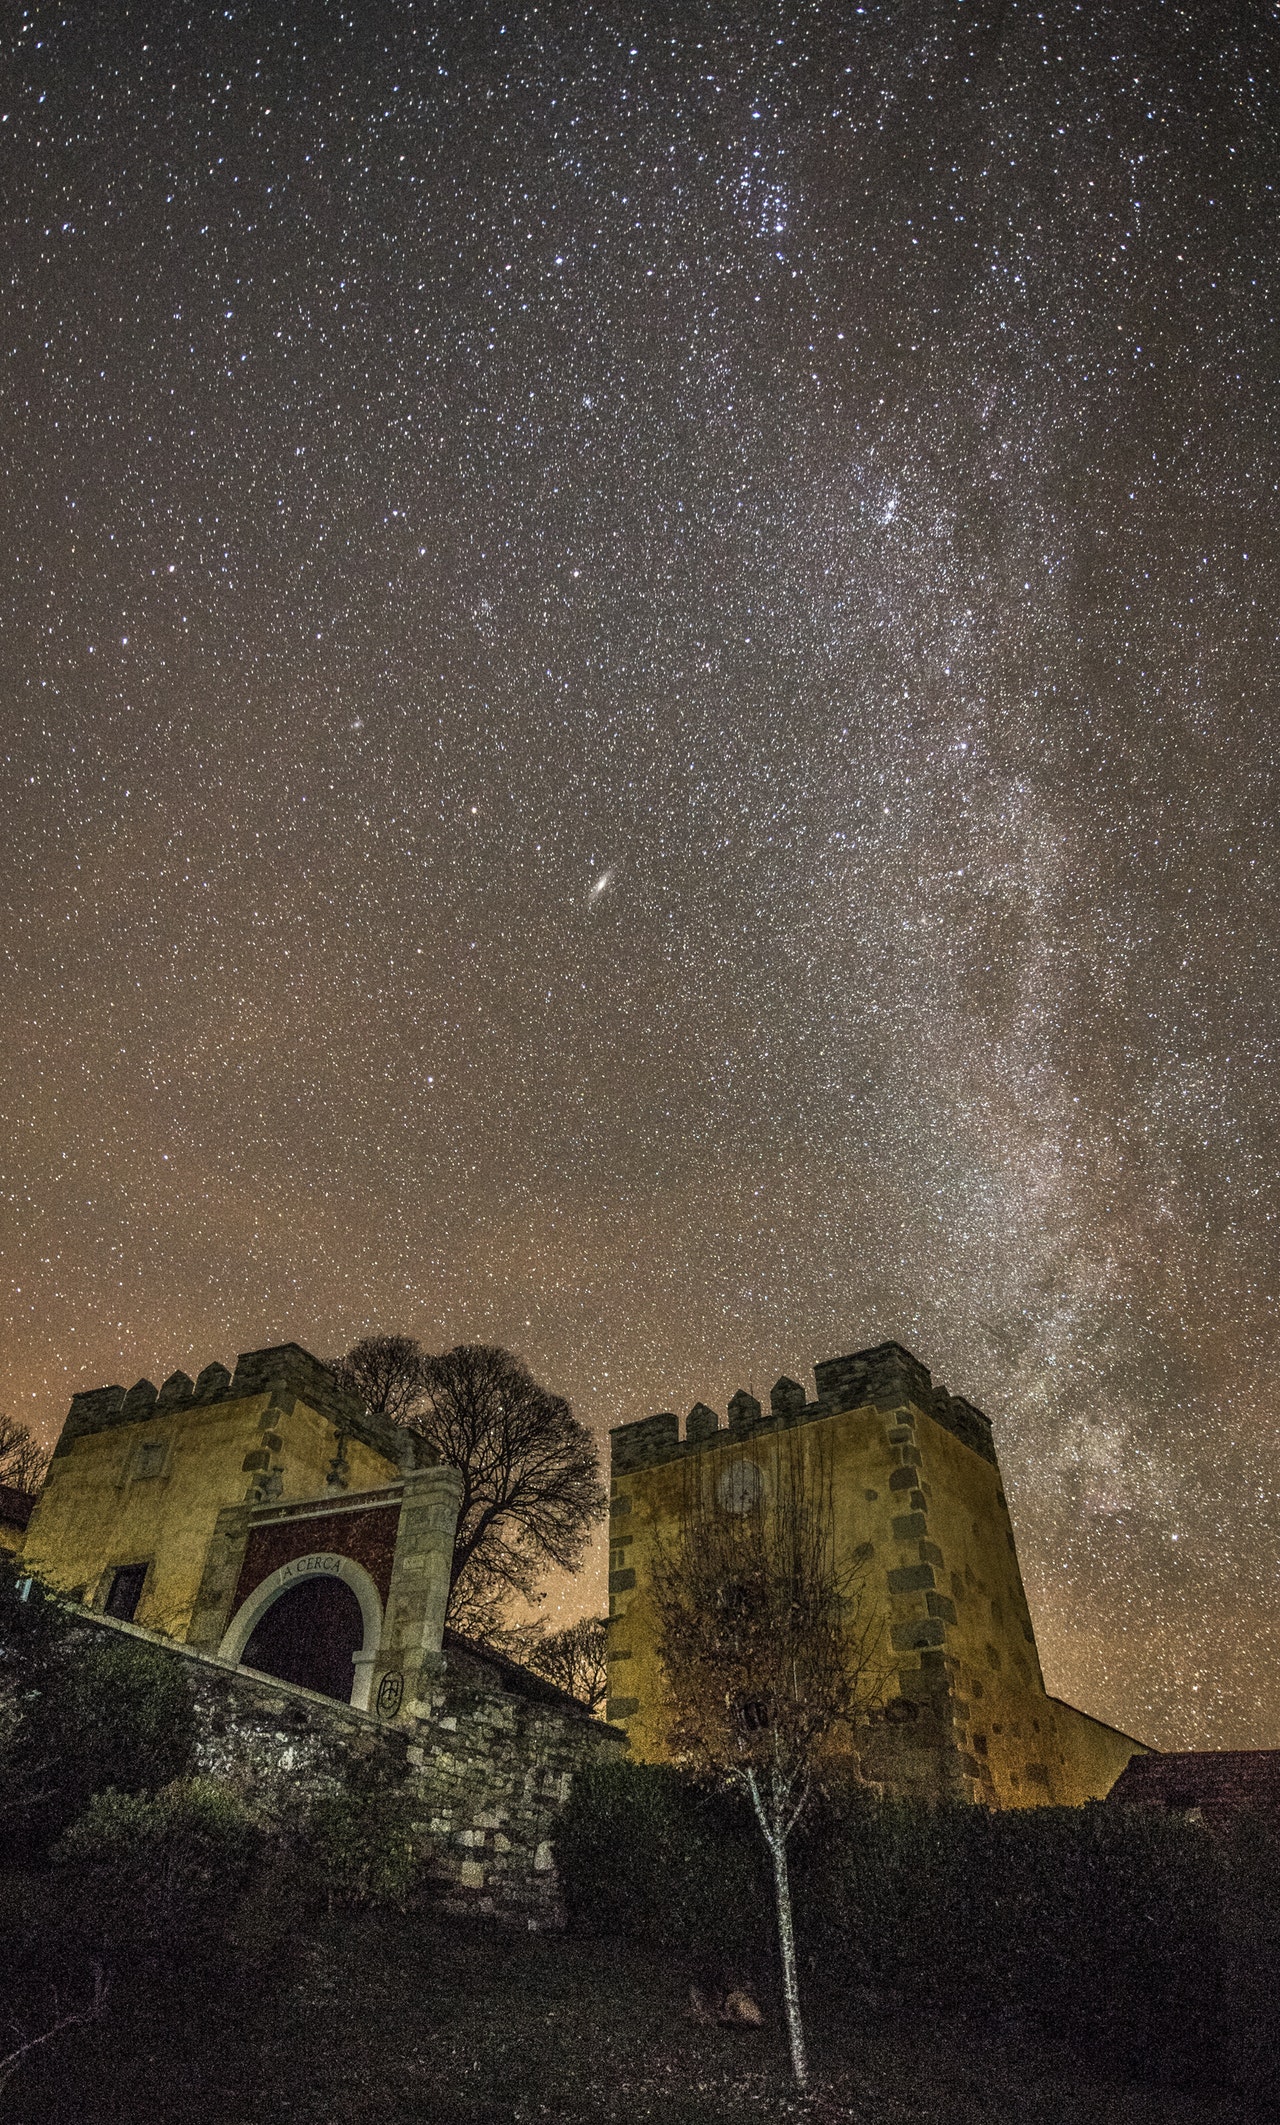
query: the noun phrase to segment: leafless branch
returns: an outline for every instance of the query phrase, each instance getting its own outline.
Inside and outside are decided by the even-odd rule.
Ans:
[[[586,1617],[553,1632],[540,1623],[530,1623],[497,1634],[498,1647],[532,1671],[588,1706],[593,1711],[598,1711],[607,1696],[606,1618]]]
[[[542,1388],[519,1358],[499,1347],[471,1343],[433,1357],[408,1337],[379,1337],[357,1344],[338,1365],[339,1377],[367,1403],[430,1439],[444,1459],[460,1470],[464,1484],[453,1563],[449,1623],[472,1636],[489,1636],[499,1625],[504,1605],[513,1597],[531,1598],[548,1567],[577,1568],[591,1527],[603,1516],[605,1502],[595,1442],[564,1399]]]
[[[428,1359],[416,1339],[404,1335],[384,1335],[362,1339],[333,1366],[340,1386],[367,1409],[386,1415],[398,1423],[409,1423],[424,1403],[424,1369]]]
[[[28,1426],[0,1412],[0,1483],[31,1496],[38,1493],[47,1474],[50,1456],[34,1437]]]
[[[7,2054],[0,2058],[0,2091],[4,2088],[30,2053],[70,2029],[100,2020],[105,2015],[110,1988],[100,1963],[92,1963],[93,1989],[88,2003],[80,2008],[59,2015],[57,1993],[53,1998],[53,2011],[56,2018],[49,2027],[34,2036],[26,2038]]]
[[[759,1442],[759,1490],[723,1503],[709,1486],[716,1463],[688,1462],[680,1528],[674,1539],[658,1546],[652,1575],[659,1650],[665,1677],[669,1740],[678,1761],[746,1792],[769,1853],[774,1876],[786,2011],[796,2081],[803,2087],[808,2072],[798,1998],[786,1843],[827,1770],[857,1766],[851,1729],[884,1689],[880,1624],[862,1567],[838,1558],[830,1463],[814,1440],[789,1431]]]

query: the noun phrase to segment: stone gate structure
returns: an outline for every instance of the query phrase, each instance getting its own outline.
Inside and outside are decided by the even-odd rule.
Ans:
[[[544,1925],[559,1915],[549,1830],[577,1763],[627,1744],[580,1704],[514,1665],[444,1633],[462,1478],[422,1439],[365,1410],[342,1392],[331,1369],[294,1344],[241,1354],[233,1373],[215,1363],[200,1373],[76,1395],[23,1541],[20,1566],[83,1606],[90,1625],[139,1635],[182,1659],[200,1719],[200,1767],[228,1779],[277,1816],[341,1780],[354,1760],[374,1755],[420,1800],[432,1871],[445,1902]]]
[[[121,1621],[133,1622],[234,1665],[251,1666],[388,1718],[411,1717],[439,1662],[461,1483],[457,1471],[439,1462],[428,1442],[364,1408],[341,1391],[332,1370],[295,1344],[242,1353],[233,1373],[215,1362],[193,1380],[177,1371],[158,1390],[148,1381],[75,1395],[24,1539],[22,1562],[48,1584]]]

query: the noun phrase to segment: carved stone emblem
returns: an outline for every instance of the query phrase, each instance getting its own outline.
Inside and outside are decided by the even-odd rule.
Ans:
[[[378,1716],[389,1719],[395,1716],[399,1709],[403,1698],[404,1688],[403,1674],[399,1671],[387,1671],[381,1678],[376,1697],[376,1708]]]

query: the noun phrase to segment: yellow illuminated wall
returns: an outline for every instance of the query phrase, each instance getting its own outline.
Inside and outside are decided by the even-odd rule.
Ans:
[[[625,1728],[636,1756],[659,1762],[667,1754],[663,1686],[649,1589],[655,1543],[678,1540],[686,1485],[695,1480],[721,1496],[726,1471],[744,1463],[758,1468],[768,1498],[780,1452],[796,1451],[831,1474],[840,1562],[857,1570],[879,1623],[883,1671],[879,1703],[853,1736],[864,1774],[894,1793],[972,1800],[999,1807],[1078,1802],[1104,1795],[1141,1744],[1046,1694],[989,1425],[979,1410],[933,1385],[925,1367],[894,1344],[818,1366],[819,1397],[810,1403],[795,1382],[779,1381],[768,1413],[745,1394],[731,1402],[727,1429],[702,1405],[690,1414],[683,1440],[670,1414],[618,1429],[613,1435],[608,1718]]]
[[[130,1564],[148,1567],[134,1620],[179,1639],[186,1639],[219,1511],[232,1505],[305,1499],[376,1488],[402,1475],[403,1434],[377,1442],[380,1421],[342,1404],[326,1368],[293,1345],[243,1355],[233,1378],[216,1366],[205,1389],[177,1374],[160,1390],[102,1390],[75,1400],[28,1530],[22,1562],[48,1583],[99,1607],[106,1603],[115,1571]]]

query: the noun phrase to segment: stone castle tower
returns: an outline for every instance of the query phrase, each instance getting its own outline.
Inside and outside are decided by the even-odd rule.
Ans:
[[[11,1520],[0,1556],[78,1605],[76,1642],[140,1636],[178,1665],[196,1710],[195,1769],[242,1793],[262,1819],[295,1825],[361,1765],[412,1799],[431,1891],[449,1909],[504,1917],[529,1928],[563,1922],[551,1839],[554,1822],[581,1763],[622,1753],[621,1737],[552,1685],[444,1629],[463,1477],[424,1441],[348,1397],[331,1368],[294,1343],[240,1353],[233,1372],[214,1362],[197,1375],[98,1388],[75,1396],[26,1529]]]
[[[133,1623],[234,1665],[240,1663],[388,1717],[407,1716],[431,1685],[441,1647],[461,1478],[422,1441],[345,1396],[330,1368],[293,1343],[241,1353],[234,1372],[214,1362],[194,1380],[177,1371],[160,1386],[106,1387],[75,1395],[22,1545],[22,1564],[47,1583],[120,1622]]]
[[[626,1729],[635,1756],[661,1761],[666,1753],[661,1674],[648,1586],[654,1542],[677,1534],[691,1461],[706,1469],[711,1495],[725,1500],[765,1485],[781,1434],[798,1431],[801,1450],[820,1449],[832,1472],[838,1552],[867,1573],[892,1677],[881,1702],[855,1736],[863,1774],[894,1795],[966,1800],[997,1807],[1080,1802],[1104,1795],[1142,1744],[1046,1693],[990,1424],[977,1408],[933,1383],[927,1367],[894,1342],[817,1364],[815,1397],[786,1377],[773,1387],[769,1409],[741,1390],[729,1403],[727,1426],[702,1403],[690,1410],[681,1439],[679,1417],[667,1411],[613,1430],[608,1719]]]

